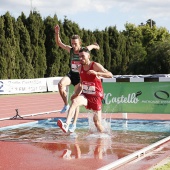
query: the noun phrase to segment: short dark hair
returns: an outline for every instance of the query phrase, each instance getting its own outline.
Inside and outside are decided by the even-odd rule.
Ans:
[[[90,53],[90,52],[87,47],[83,47],[79,50],[79,54],[81,52],[85,52]]]

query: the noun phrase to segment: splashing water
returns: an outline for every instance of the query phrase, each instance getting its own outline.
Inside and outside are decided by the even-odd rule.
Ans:
[[[93,113],[89,112],[88,115],[88,119],[89,129],[90,133],[97,133],[98,132],[93,120],[93,115],[94,117]],[[110,134],[111,132],[111,119],[109,119],[109,121],[105,118],[103,118],[101,124],[102,122],[102,124],[104,128],[104,133],[106,133]]]

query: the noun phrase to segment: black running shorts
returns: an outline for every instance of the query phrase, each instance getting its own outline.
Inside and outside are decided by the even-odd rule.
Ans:
[[[80,82],[80,78],[79,73],[77,73],[70,71],[67,75],[70,79],[71,80],[71,84],[75,86],[76,85]]]

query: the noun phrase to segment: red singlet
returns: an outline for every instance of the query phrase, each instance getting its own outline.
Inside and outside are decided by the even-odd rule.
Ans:
[[[84,70],[83,66],[81,67],[80,76],[82,81],[83,89],[82,94],[87,98],[88,102],[86,108],[91,110],[98,111],[102,109],[103,90],[101,79],[97,78],[95,75],[86,73],[90,70],[93,70],[93,66],[95,62],[92,62],[90,67],[89,70],[86,71]]]

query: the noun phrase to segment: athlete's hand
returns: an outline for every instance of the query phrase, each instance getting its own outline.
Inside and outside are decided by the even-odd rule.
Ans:
[[[93,70],[90,70],[86,73],[88,74],[92,74],[97,76],[97,72]]]
[[[56,25],[55,28],[55,32],[57,35],[60,31],[60,29],[59,25]]]

